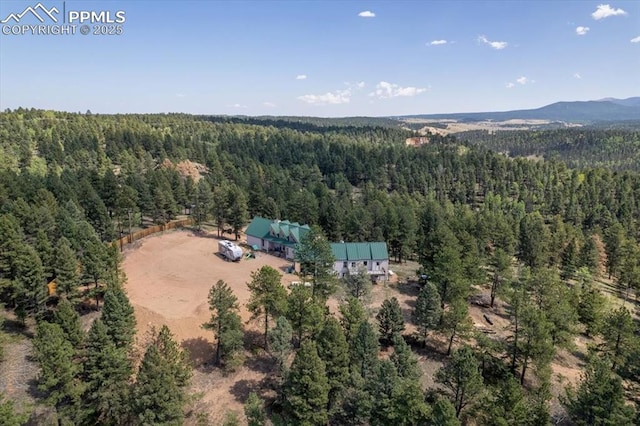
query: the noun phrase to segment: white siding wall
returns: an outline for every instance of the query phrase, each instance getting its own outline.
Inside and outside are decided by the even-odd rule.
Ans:
[[[247,243],[249,246],[256,245],[260,247],[261,248],[265,249],[267,247],[263,247],[263,242],[261,238],[256,237],[247,235]]]
[[[339,278],[340,277],[347,273],[356,273],[362,267],[364,267],[364,261],[358,261],[354,262],[348,261],[346,268],[344,265],[344,261],[335,261],[333,269]],[[384,260],[367,260],[366,270],[372,275],[381,275],[388,276],[389,263],[388,258]]]

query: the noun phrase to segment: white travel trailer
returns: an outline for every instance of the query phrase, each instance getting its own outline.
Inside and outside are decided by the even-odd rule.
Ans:
[[[241,260],[243,253],[242,249],[239,246],[228,240],[221,240],[218,244],[218,250],[220,254],[225,260],[234,261],[236,262]]]

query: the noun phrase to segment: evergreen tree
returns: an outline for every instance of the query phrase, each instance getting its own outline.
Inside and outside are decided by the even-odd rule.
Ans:
[[[71,343],[66,339],[64,331],[59,325],[42,321],[38,323],[36,336],[33,341],[34,353],[40,368],[38,389],[47,393],[47,402],[55,407],[59,415],[72,421],[75,417],[83,390],[82,384],[78,381],[78,375],[80,371],[80,366],[74,362],[75,352]]]
[[[588,336],[599,331],[604,319],[607,300],[598,289],[589,284],[582,287],[577,311],[579,321],[585,325],[585,334]]]
[[[327,423],[328,419],[327,407],[329,395],[329,382],[326,376],[324,363],[319,356],[314,342],[304,341],[295,358],[282,388],[283,413],[292,424],[303,425],[323,425]]]
[[[372,286],[372,281],[365,268],[359,268],[355,274],[349,274],[343,277],[342,281],[349,295],[358,299],[364,302],[367,300],[371,292]]]
[[[216,341],[216,347],[215,362],[218,363],[232,359],[234,354],[242,349],[243,345],[243,335],[241,320],[238,313],[239,309],[236,297],[231,289],[223,280],[219,280],[216,284],[211,287],[208,298],[211,315],[209,322],[203,324],[203,328],[208,329],[213,331]]]
[[[27,423],[28,417],[26,414],[17,412],[14,407],[13,401],[9,400],[5,400],[4,395],[0,392],[0,426],[21,426]]]
[[[202,224],[209,218],[212,208],[213,195],[209,184],[205,179],[201,179],[198,183],[195,191],[194,206],[191,215],[193,217],[196,228],[200,229]]]
[[[264,340],[265,350],[268,346],[269,318],[274,319],[285,313],[287,308],[287,292],[281,282],[281,275],[273,268],[269,266],[263,266],[260,270],[254,271],[251,275],[252,281],[247,285],[251,293],[250,301],[247,304],[247,308],[252,315],[252,319],[262,318],[264,325]]]
[[[284,373],[287,358],[293,349],[292,341],[293,337],[293,329],[284,315],[277,318],[276,324],[269,334],[269,347],[272,353],[275,357],[280,371]]]
[[[422,373],[418,364],[418,361],[411,348],[400,334],[396,334],[393,339],[394,352],[391,354],[390,359],[394,364],[399,377],[406,379],[418,379]]]
[[[84,408],[84,422],[94,424],[118,425],[125,422],[129,401],[129,382],[132,372],[132,367],[124,349],[118,349],[107,333],[107,328],[101,320],[97,319],[93,323],[86,340],[86,357],[82,365],[82,377],[87,387],[82,399]]]
[[[230,197],[228,204],[228,211],[227,218],[228,216],[236,240],[238,240],[240,231],[244,227],[248,220],[248,214],[247,197],[244,191],[242,191],[236,187],[229,193]]]
[[[625,307],[620,307],[609,314],[605,320],[602,329],[602,336],[603,340],[602,349],[612,362],[612,368],[615,372],[616,367],[620,367],[626,363],[632,347],[635,345],[638,338],[634,335],[636,328],[633,319],[629,310]]]
[[[341,322],[347,342],[351,343],[357,333],[361,323],[366,322],[366,312],[361,302],[356,297],[349,297],[346,302],[340,305],[339,309],[342,317]]]
[[[311,277],[312,283],[312,294],[314,298],[318,298],[325,300],[334,292],[336,287],[335,278],[333,272],[333,265],[335,261],[330,245],[320,229],[316,227],[312,227],[310,231],[303,236],[295,251],[295,261],[300,263],[301,272],[301,276]]]
[[[434,426],[460,426],[461,424],[456,415],[456,410],[454,406],[449,399],[445,398],[438,398],[434,405],[433,403],[432,413],[430,421],[430,424]]]
[[[494,307],[495,297],[504,295],[504,282],[510,280],[512,275],[511,260],[511,256],[501,248],[496,248],[491,258],[491,282],[490,305],[492,309]]]
[[[567,280],[573,278],[579,266],[579,254],[577,244],[575,238],[572,238],[569,242],[564,249],[562,253],[561,260],[561,272],[560,276],[562,280]]]
[[[35,250],[30,246],[21,242],[16,248],[14,261],[12,267],[14,271],[13,289],[13,300],[15,304],[17,316],[24,321],[27,315],[42,312],[47,296],[47,288],[44,280],[42,264]]]
[[[582,267],[586,267],[593,274],[597,274],[598,270],[599,262],[599,252],[595,240],[595,236],[590,236],[585,239],[586,240],[581,248],[579,258],[579,265]]]
[[[393,297],[390,299],[385,299],[383,302],[380,310],[376,316],[378,323],[380,336],[388,342],[392,343],[396,334],[401,334],[405,327],[402,312],[397,298]]]
[[[73,347],[79,349],[84,339],[84,333],[81,322],[80,317],[70,302],[65,299],[61,299],[54,314],[55,322],[60,326],[64,333],[66,340],[70,342]]]
[[[286,316],[292,326],[296,339],[298,348],[304,337],[308,335],[312,335],[319,330],[322,325],[323,317],[323,307],[314,300],[311,289],[302,284],[298,284],[291,287],[291,290],[287,298],[287,307]]]
[[[266,424],[267,418],[264,407],[264,402],[255,392],[251,392],[248,397],[244,405],[244,413],[247,420],[248,426],[263,426]]]
[[[318,335],[317,340],[317,346],[318,354],[325,364],[326,374],[330,388],[329,393],[329,409],[333,408],[336,401],[338,392],[343,388],[345,379],[348,375],[349,369],[349,347],[343,331],[338,321],[332,315],[325,319],[322,329]]]
[[[592,357],[583,374],[582,379],[577,389],[567,388],[563,402],[573,423],[580,426],[592,425],[633,426],[634,409],[626,405],[621,380],[616,374],[612,373],[606,360],[596,357]]]
[[[117,348],[130,348],[132,344],[135,333],[136,322],[133,309],[128,298],[119,284],[113,284],[106,290],[102,314],[102,320],[107,329],[107,333],[111,338]]]
[[[448,338],[448,346],[446,354],[448,356],[450,355],[454,339],[459,336],[464,337],[473,330],[473,324],[469,315],[468,305],[465,299],[457,299],[452,301],[448,308],[444,313],[442,318],[442,322],[438,329]]]
[[[440,296],[435,286],[430,282],[426,282],[420,291],[417,298],[413,314],[413,318],[414,322],[417,326],[425,347],[427,337],[430,331],[434,330],[437,326],[442,315],[442,312]]]
[[[78,264],[75,253],[68,239],[62,236],[57,243],[55,252],[56,254],[55,264],[56,280],[56,288],[58,293],[70,298],[75,298],[78,290],[79,282]]]
[[[374,330],[369,322],[364,322],[359,325],[358,331],[350,345],[350,363],[352,371],[356,371],[361,376],[366,379],[374,372],[378,361],[379,346],[378,339]]]
[[[480,395],[483,389],[482,377],[479,371],[476,359],[471,348],[464,346],[454,352],[450,361],[436,372],[435,377],[436,382],[441,384],[444,388],[455,408],[456,417],[460,417],[462,410],[475,401]]]
[[[529,411],[523,389],[517,380],[511,376],[507,376],[505,381],[501,383],[489,393],[483,401],[481,412],[482,424],[489,426],[528,425],[529,415]]]
[[[184,417],[184,406],[187,400],[187,389],[191,376],[191,369],[187,361],[187,354],[181,350],[167,327],[163,326],[158,334],[147,348],[141,363],[133,390],[133,397],[130,402],[135,423],[146,424],[182,424]]]

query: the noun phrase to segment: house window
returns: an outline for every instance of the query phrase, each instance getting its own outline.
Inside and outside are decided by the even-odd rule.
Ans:
[[[368,262],[366,261],[364,261],[364,266],[367,266],[368,264]]]
[[[348,262],[344,261],[343,263],[343,267],[345,267],[346,269]]]
[[[351,265],[352,268],[355,268],[356,266],[356,262],[352,262]]]
[[[380,266],[380,262],[376,262],[376,266]]]

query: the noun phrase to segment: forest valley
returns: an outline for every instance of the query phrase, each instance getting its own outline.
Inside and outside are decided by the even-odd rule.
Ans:
[[[0,352],[22,341],[39,370],[32,387],[34,405],[9,399],[10,386],[0,387],[0,425],[59,424],[71,425],[210,424],[207,415],[193,408],[198,397],[190,392],[191,369],[187,354],[167,327],[158,328],[142,349],[135,347],[135,313],[125,291],[120,248],[111,242],[132,230],[190,215],[196,229],[205,226],[238,235],[254,215],[285,219],[313,226],[298,248],[302,271],[312,285],[285,288],[276,269],[265,266],[251,274],[249,310],[261,329],[257,347],[247,347],[237,298],[224,280],[213,282],[209,297],[211,320],[205,324],[215,343],[210,362],[230,376],[257,352],[268,356],[274,367],[268,381],[269,394],[250,393],[244,404],[244,413],[229,413],[223,424],[360,425],[640,425],[640,329],[638,318],[640,287],[640,139],[638,127],[570,129],[488,135],[429,136],[429,143],[416,148],[404,145],[415,133],[395,125],[392,120],[251,119],[177,114],[101,115],[22,109],[0,113],[0,303],[4,304]],[[331,274],[329,242],[385,241],[397,265],[417,261],[416,276],[422,276],[412,312],[410,334],[396,299],[388,298],[375,313],[366,306],[372,283],[359,273],[339,281]],[[487,307],[509,325],[502,335],[486,334],[474,327],[469,315],[470,299],[484,288]],[[582,377],[554,396],[551,365],[561,350],[580,354]],[[419,358],[438,355],[444,361],[425,388]],[[174,165],[186,160],[203,165],[199,174],[186,176]],[[326,307],[337,291],[344,293],[336,313]],[[518,156],[534,153],[546,159],[533,161]],[[552,397],[560,401],[560,410],[550,410]],[[576,347],[577,338],[587,341],[586,347]],[[434,347],[434,335],[445,344]],[[47,289],[55,280],[55,295]]]

